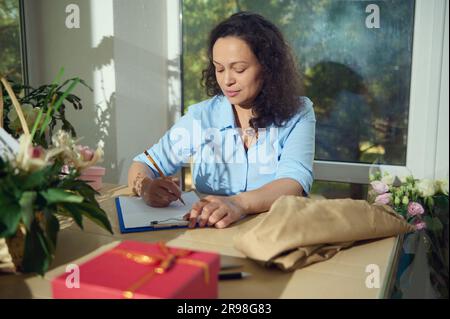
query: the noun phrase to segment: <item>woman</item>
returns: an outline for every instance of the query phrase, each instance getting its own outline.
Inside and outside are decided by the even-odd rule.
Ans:
[[[193,156],[193,180],[198,191],[211,194],[193,205],[186,217],[190,220],[189,227],[194,227],[198,221],[199,227],[210,226],[224,228],[246,215],[267,211],[275,200],[284,195],[300,195],[309,193],[313,179],[312,169],[314,154],[315,117],[311,100],[301,96],[301,81],[292,52],[277,27],[258,14],[243,12],[233,15],[215,27],[210,34],[208,50],[209,65],[203,72],[203,79],[210,99],[189,107],[188,111],[148,152],[166,176],[174,174]],[[161,178],[154,166],[144,154],[137,155],[129,171],[129,185],[147,204],[157,207],[164,207],[177,200],[181,193],[175,181]]]

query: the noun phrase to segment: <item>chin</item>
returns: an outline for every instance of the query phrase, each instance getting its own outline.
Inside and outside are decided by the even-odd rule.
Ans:
[[[240,105],[240,106],[245,103],[245,100],[241,99],[243,98],[234,97],[230,97],[226,96],[230,103],[234,105]]]

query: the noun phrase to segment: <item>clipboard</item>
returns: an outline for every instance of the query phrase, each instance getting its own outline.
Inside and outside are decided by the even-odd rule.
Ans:
[[[115,198],[116,210],[117,210],[120,232],[126,233],[152,231],[179,228],[187,228],[189,221],[182,220],[182,216],[187,213],[195,202],[199,200],[199,197],[193,192],[182,193],[182,197],[186,204],[187,205],[182,205],[178,202],[173,202],[166,208],[156,208],[146,205],[142,199],[138,197],[119,196]]]

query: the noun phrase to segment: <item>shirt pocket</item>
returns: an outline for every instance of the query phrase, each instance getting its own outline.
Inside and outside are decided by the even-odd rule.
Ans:
[[[272,142],[267,142],[259,146],[257,152],[256,157],[257,173],[261,175],[273,175],[276,173],[280,156],[280,148],[277,140]]]

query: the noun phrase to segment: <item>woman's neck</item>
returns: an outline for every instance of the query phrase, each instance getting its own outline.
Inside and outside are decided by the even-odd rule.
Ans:
[[[247,108],[244,108],[238,105],[233,105],[233,109],[235,114],[236,120],[238,126],[244,129],[248,127],[249,127],[249,120],[254,117],[253,116],[253,111],[251,107]]]

